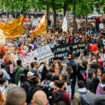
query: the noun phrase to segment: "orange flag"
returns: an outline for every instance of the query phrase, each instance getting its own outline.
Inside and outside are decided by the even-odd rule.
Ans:
[[[46,13],[42,18],[40,22],[36,31],[32,33],[31,37],[33,37],[37,35],[40,35],[48,33],[47,32],[47,26],[46,17]]]
[[[8,24],[2,24],[4,23],[0,22],[0,29],[2,30],[5,37],[6,38],[15,38],[21,36],[19,35],[23,35],[23,16],[20,16],[20,17],[14,20],[7,23]]]

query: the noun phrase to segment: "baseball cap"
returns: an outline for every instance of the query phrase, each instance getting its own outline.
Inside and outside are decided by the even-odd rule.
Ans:
[[[30,72],[28,72],[27,75],[27,77],[34,76],[34,73]]]

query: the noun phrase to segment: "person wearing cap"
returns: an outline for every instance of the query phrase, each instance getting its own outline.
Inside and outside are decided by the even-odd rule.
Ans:
[[[25,90],[27,97],[29,92],[29,91],[33,84],[31,80],[33,79],[35,74],[30,71],[27,73],[27,78],[21,85],[21,87]],[[27,98],[27,100],[28,100],[28,99]]]

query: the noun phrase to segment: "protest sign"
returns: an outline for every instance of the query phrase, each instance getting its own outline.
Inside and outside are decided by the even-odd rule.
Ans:
[[[54,57],[54,55],[51,50],[49,46],[46,46],[39,48],[34,51],[34,58],[35,56],[38,62],[42,62],[46,60],[50,60],[49,59]]]
[[[70,51],[72,52],[70,53],[76,56],[77,56],[81,53],[82,53],[86,54],[88,50],[87,51],[88,47],[86,43],[85,45],[84,41],[83,43],[79,43],[69,44],[65,44],[57,46],[53,48],[52,47],[52,51],[54,54],[54,60],[60,59],[58,60],[64,60],[64,58],[66,58],[68,54],[69,50]]]
[[[105,40],[103,40],[103,45],[105,45]]]
[[[99,26],[100,29],[103,29],[104,28],[104,24],[102,23],[100,23]]]
[[[21,55],[21,57],[20,57],[22,61],[23,65],[27,65],[30,64],[35,61],[34,58],[33,54],[34,56],[34,52],[31,52],[26,55]]]

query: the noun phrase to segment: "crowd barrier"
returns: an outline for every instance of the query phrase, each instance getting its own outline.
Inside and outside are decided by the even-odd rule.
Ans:
[[[62,60],[63,60],[67,57],[68,53],[68,52],[72,52],[70,53],[76,56],[79,56],[81,52],[85,54],[85,55],[88,54],[88,44],[84,43],[75,43],[73,44],[63,44],[55,47],[51,49],[54,54],[54,56],[53,60],[59,60],[57,59]]]

